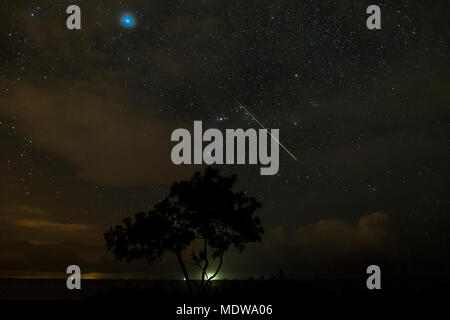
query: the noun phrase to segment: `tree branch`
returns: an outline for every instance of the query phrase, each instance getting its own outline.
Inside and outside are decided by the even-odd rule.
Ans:
[[[223,258],[224,252],[222,252],[222,255],[221,253],[220,258],[218,266],[214,274],[210,277],[208,279],[209,282],[214,279],[217,275],[221,267],[223,262]]]

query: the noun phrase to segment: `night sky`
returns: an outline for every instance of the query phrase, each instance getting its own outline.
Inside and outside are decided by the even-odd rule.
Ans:
[[[177,128],[193,129],[193,120],[202,120],[205,128],[258,128],[258,124],[239,107],[230,95],[240,101],[266,127],[280,129],[280,141],[298,158],[297,162],[280,148],[280,169],[276,176],[260,176],[260,165],[219,165],[222,175],[239,174],[237,190],[245,190],[263,203],[258,213],[265,229],[263,243],[249,246],[242,254],[227,252],[221,278],[257,277],[281,271],[300,277],[362,275],[369,264],[378,264],[388,273],[417,275],[446,273],[450,270],[448,178],[448,133],[450,92],[448,42],[448,5],[443,1],[271,1],[214,0],[168,1],[2,1],[0,10],[0,276],[64,277],[67,265],[78,264],[85,275],[95,277],[180,278],[178,266],[170,255],[151,267],[143,263],[116,262],[106,247],[101,233],[127,216],[149,209],[167,193],[170,183],[187,177],[204,166],[174,166],[170,159],[170,133]],[[77,3],[82,9],[82,30],[69,31],[66,27],[66,7]],[[366,29],[366,7],[374,3],[382,7],[382,30]],[[127,28],[120,22],[125,12],[134,16],[135,25]]]

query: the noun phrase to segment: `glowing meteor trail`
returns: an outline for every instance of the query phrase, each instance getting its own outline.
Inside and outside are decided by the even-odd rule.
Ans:
[[[228,93],[234,101],[248,113],[265,131],[281,146],[293,159],[297,161],[297,159],[281,142],[277,139],[255,118],[235,97]]]

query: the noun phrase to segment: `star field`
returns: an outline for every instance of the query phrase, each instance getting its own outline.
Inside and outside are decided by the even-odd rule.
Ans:
[[[238,173],[240,186],[263,203],[260,213],[268,242],[243,259],[260,262],[270,271],[278,265],[288,265],[298,274],[309,274],[302,264],[305,259],[298,254],[288,263],[291,253],[272,247],[276,233],[292,240],[304,228],[332,218],[350,226],[362,217],[379,212],[387,215],[391,230],[380,230],[380,247],[390,247],[384,241],[398,245],[398,252],[380,255],[397,266],[413,261],[419,272],[427,259],[438,261],[445,260],[448,235],[447,163],[446,159],[448,114],[448,23],[441,13],[443,4],[408,1],[376,1],[382,11],[382,30],[370,31],[365,26],[367,3],[324,1],[219,2],[189,1],[140,2],[136,1],[92,1],[82,5],[82,30],[68,31],[64,24],[66,4],[42,0],[38,7],[31,1],[1,4],[0,91],[0,161],[1,165],[0,198],[4,220],[1,230],[0,252],[18,251],[22,257],[8,262],[0,274],[12,274],[35,262],[27,260],[28,253],[37,251],[31,241],[46,243],[38,248],[44,257],[55,251],[66,250],[60,259],[69,261],[73,255],[86,262],[87,270],[108,273],[119,272],[103,246],[101,234],[108,225],[134,213],[149,208],[167,192],[169,183],[189,176],[193,168],[172,168],[170,161],[170,131],[181,127],[192,128],[193,120],[202,120],[205,128],[258,128],[257,124],[227,93],[233,94],[265,127],[280,129],[280,140],[300,159],[296,162],[280,150],[280,172],[274,177],[260,177],[256,166],[224,166],[219,169],[225,174]],[[58,230],[44,231],[17,225],[25,219],[87,225],[87,230],[65,234]],[[237,260],[230,263],[228,272],[250,274],[257,271]],[[146,273],[146,266],[125,266],[130,273]],[[24,207],[44,210],[46,214],[30,216]],[[36,264],[53,272],[58,261]],[[154,269],[157,276],[166,272],[165,266]],[[382,238],[388,233],[396,240]]]

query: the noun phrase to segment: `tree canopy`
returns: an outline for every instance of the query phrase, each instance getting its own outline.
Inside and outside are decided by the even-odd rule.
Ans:
[[[247,243],[260,242],[263,231],[259,218],[253,214],[261,205],[255,198],[247,196],[245,192],[236,192],[232,190],[237,180],[237,176],[224,177],[215,169],[208,167],[203,174],[196,172],[190,180],[177,182],[171,186],[169,195],[155,205],[152,210],[135,214],[134,218],[127,218],[123,220],[123,224],[111,227],[104,234],[108,249],[112,251],[117,259],[129,262],[133,260],[144,259],[149,263],[162,257],[164,253],[174,253],[190,288],[190,277],[184,259],[183,253],[188,247],[191,252],[191,263],[200,269],[200,280],[197,284],[203,289],[216,277],[222,266],[225,252],[232,247],[242,251]],[[208,275],[208,269],[214,262],[214,271]]]

